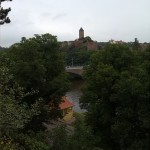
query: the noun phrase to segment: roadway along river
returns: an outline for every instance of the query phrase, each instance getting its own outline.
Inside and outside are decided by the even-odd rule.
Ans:
[[[80,108],[79,103],[79,99],[81,96],[82,95],[81,88],[84,82],[82,79],[78,79],[74,81],[72,81],[72,85],[70,91],[67,92],[66,95],[70,101],[74,103],[75,105],[73,108],[74,111],[77,112],[85,112],[86,110]]]

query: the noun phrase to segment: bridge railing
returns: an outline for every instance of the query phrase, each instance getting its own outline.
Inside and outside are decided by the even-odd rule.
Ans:
[[[69,69],[74,68],[83,68],[83,66],[67,66],[64,68],[68,69],[71,68]]]

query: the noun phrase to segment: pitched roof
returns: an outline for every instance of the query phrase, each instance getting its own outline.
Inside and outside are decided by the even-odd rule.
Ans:
[[[84,31],[82,27],[81,27],[79,31]]]
[[[71,107],[73,107],[75,105],[67,99],[66,96],[63,96],[62,99],[63,100],[59,105],[60,109],[65,109]]]

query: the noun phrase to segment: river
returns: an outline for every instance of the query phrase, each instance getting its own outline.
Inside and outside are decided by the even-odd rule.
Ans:
[[[66,94],[67,98],[72,102],[73,102],[75,106],[73,108],[74,111],[77,112],[85,112],[86,110],[85,109],[81,109],[79,104],[79,100],[82,94],[81,89],[82,86],[84,82],[82,79],[78,79],[73,81],[72,80],[72,84],[70,89]]]

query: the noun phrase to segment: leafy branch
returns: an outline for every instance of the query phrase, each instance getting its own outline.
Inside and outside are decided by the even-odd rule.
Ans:
[[[11,8],[5,9],[4,10],[2,6],[1,8],[1,3],[5,1],[13,1],[11,0],[0,0],[0,25],[3,25],[5,23],[10,23],[11,22],[9,18],[10,17],[7,17],[8,14],[11,10]]]

